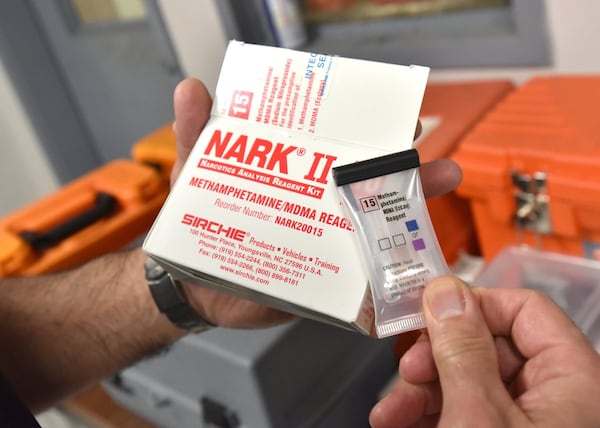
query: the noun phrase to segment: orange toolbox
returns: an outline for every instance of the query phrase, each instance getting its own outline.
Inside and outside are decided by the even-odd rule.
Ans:
[[[34,275],[68,269],[104,254],[126,247],[142,236],[149,229],[168,194],[170,173],[175,159],[175,138],[170,123],[137,141],[132,150],[133,160],[115,160],[69,183],[52,194],[33,203],[0,220],[0,277]],[[116,404],[100,385],[96,385],[61,403],[63,407],[82,418],[106,427],[134,426],[139,427],[151,427],[149,423]]]
[[[599,259],[600,237],[600,129],[597,122],[600,115],[600,75],[572,75],[540,77],[528,81],[499,103],[462,141],[454,157],[463,170],[463,182],[456,192],[470,201],[482,254],[486,260],[491,260],[500,250],[509,245],[524,244],[545,250]]]
[[[168,183],[172,169],[176,159],[176,140],[172,124],[170,123],[165,125],[137,141],[132,148],[132,157],[136,162],[154,167]]]
[[[67,269],[106,253],[120,249],[129,244],[148,230],[166,197],[169,189],[168,181],[152,167],[124,159],[111,162],[71,182],[55,192],[35,202],[0,220],[0,277],[28,275],[33,275]]]
[[[453,83],[428,83],[421,108],[420,120],[423,126],[422,134],[415,143],[421,162],[452,156],[459,145],[462,138],[491,110],[514,89],[513,82],[506,80],[488,80]],[[479,255],[475,225],[471,213],[468,199],[460,196],[454,191],[444,195],[427,200],[428,210],[443,253],[449,265],[453,265],[463,253]]]

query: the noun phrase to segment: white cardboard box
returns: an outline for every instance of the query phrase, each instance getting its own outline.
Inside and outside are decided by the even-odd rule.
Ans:
[[[419,66],[402,66],[249,44],[233,41],[229,44],[223,63],[210,118],[144,243],[144,250],[178,278],[224,290],[307,317],[372,334],[374,318],[367,277],[350,222],[345,216],[330,172],[332,167],[411,148],[429,68]]]

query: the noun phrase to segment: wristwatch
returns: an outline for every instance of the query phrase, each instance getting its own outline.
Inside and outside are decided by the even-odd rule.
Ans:
[[[191,307],[183,290],[180,281],[176,280],[155,261],[151,258],[147,257],[144,265],[146,278],[148,282],[151,294],[160,312],[164,314],[170,321],[178,327],[189,332],[196,333],[200,333],[216,326],[204,319]]]

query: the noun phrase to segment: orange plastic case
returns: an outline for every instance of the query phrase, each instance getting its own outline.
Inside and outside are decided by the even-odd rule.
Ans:
[[[37,274],[56,271],[72,267],[105,253],[120,249],[133,241],[148,230],[168,193],[168,182],[154,168],[127,160],[116,160],[73,181],[57,191],[0,220],[0,277]]]
[[[169,181],[172,168],[176,159],[176,141],[172,123],[169,123],[142,138],[135,143],[132,149],[132,158],[139,163],[154,166],[161,174],[165,180]]]
[[[600,76],[579,76],[541,76],[531,80],[513,92],[494,109],[462,142],[454,158],[462,166],[464,177],[458,193],[470,200],[483,256],[489,261],[505,246],[522,243],[556,252],[597,258],[600,239],[600,130],[597,123],[600,112]]]
[[[418,139],[416,147],[422,162],[452,156],[462,139],[475,125],[488,112],[514,88],[512,82],[505,80],[491,80],[454,83],[431,83],[427,86],[421,109],[421,119],[424,126],[424,136]],[[479,251],[477,243],[476,231],[467,199],[459,196],[454,191],[448,194],[427,200],[428,210],[442,250],[447,261],[450,265],[454,264],[462,253],[478,255]],[[428,131],[427,122],[435,123]]]

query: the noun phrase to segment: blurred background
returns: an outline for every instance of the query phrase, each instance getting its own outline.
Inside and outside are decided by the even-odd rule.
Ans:
[[[600,111],[600,56],[596,52],[600,3],[595,0],[300,0],[21,0],[0,2],[0,216],[7,216],[58,191],[68,183],[116,159],[131,158],[132,147],[150,135],[172,141],[167,129],[173,118],[172,94],[177,82],[188,76],[200,78],[213,93],[228,40],[232,39],[335,55],[407,65],[414,64],[432,67],[422,111],[424,132],[417,146],[423,160],[455,155],[455,148],[465,148],[456,159],[464,162],[465,182],[458,192],[430,201],[429,210],[446,259],[465,280],[473,280],[488,262],[498,262],[485,272],[485,283],[502,286],[503,272],[513,272],[510,282],[546,290],[568,311],[596,344],[600,342],[600,297],[597,280],[600,267],[582,261],[600,257],[596,180],[580,181],[579,165],[597,165],[599,154],[594,120]],[[100,409],[86,410],[87,402],[75,402],[40,416],[43,427],[84,426],[186,426],[267,428],[267,424],[244,423],[251,419],[271,421],[272,427],[320,427],[365,426],[369,408],[394,375],[398,357],[412,342],[391,341],[374,344],[357,335],[307,323],[240,337],[219,330],[180,342],[166,357],[128,369],[104,384],[119,406],[97,388],[90,398],[101,403]],[[198,357],[215,359],[214,366],[202,365],[209,378],[224,372],[231,383],[215,379],[209,389],[217,390],[220,400],[207,393],[200,403],[195,394],[187,396],[167,380],[180,368],[177,358],[192,362]],[[312,383],[325,386],[321,394],[338,395],[331,408],[314,410],[310,399],[294,412],[293,392],[270,378],[291,371],[280,363],[288,358],[306,371],[296,370],[297,382],[313,392]],[[523,168],[520,175],[511,169],[495,183],[485,162],[504,162],[503,154],[494,160],[477,158],[479,144],[485,144],[487,136],[472,132],[484,118],[501,138],[495,141],[512,155],[510,168]],[[240,381],[261,382],[263,375],[270,386],[240,408],[232,404]],[[566,171],[561,195],[551,195],[539,170],[553,164],[556,172]],[[519,153],[519,144],[540,130],[550,149]],[[564,164],[549,163],[547,153],[571,153],[573,140],[589,151],[582,156],[559,156]],[[524,243],[575,258],[560,258],[508,247]],[[318,342],[329,351],[323,358],[293,360],[287,353],[307,356]],[[135,422],[111,424],[102,417],[120,412]],[[195,387],[205,385],[180,373],[179,378]],[[531,264],[516,273],[515,267],[525,260]],[[568,74],[572,80],[552,80]]]
[[[174,85],[184,76],[196,76],[214,89],[227,40],[233,38],[274,44],[264,17],[259,19],[246,9],[258,11],[261,2],[226,0],[116,0],[96,2],[92,0],[28,0],[19,2],[4,2],[0,7],[0,85],[3,100],[0,106],[1,175],[2,179],[0,213],[6,213],[55,189],[61,184],[113,157],[125,156],[133,142],[172,119],[171,94]],[[600,70],[600,58],[590,47],[597,34],[596,24],[600,16],[600,4],[593,0],[580,0],[575,4],[558,0],[448,1],[328,1],[308,0],[302,3],[308,41],[300,47],[308,50],[401,63],[416,63],[432,66],[431,81],[464,79],[507,78],[520,82],[534,75],[553,73],[596,72]]]

